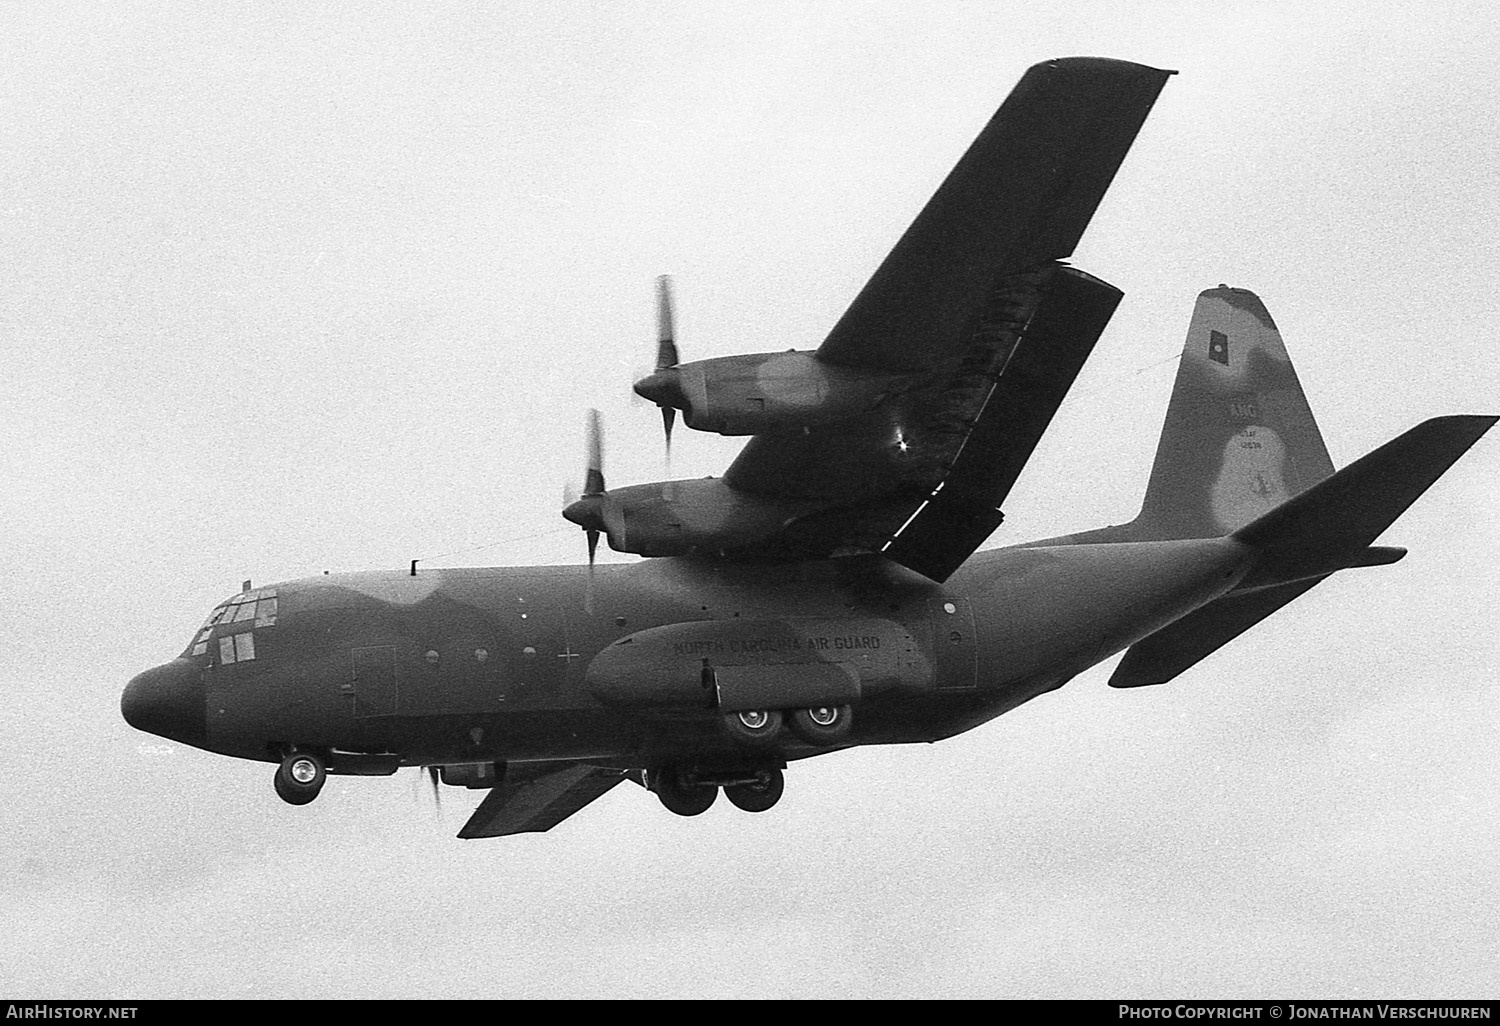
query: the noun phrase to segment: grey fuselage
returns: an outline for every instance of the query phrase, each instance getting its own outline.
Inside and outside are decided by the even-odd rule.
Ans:
[[[751,565],[682,558],[597,567],[592,584],[583,566],[373,572],[319,577],[276,585],[280,610],[272,626],[218,625],[204,654],[178,657],[177,670],[194,665],[206,718],[202,737],[178,736],[209,751],[274,762],[291,747],[329,752],[331,772],[390,772],[398,765],[569,760],[626,768],[685,762],[734,764],[746,754],[718,728],[722,710],[692,683],[711,668],[771,689],[837,663],[858,690],[852,734],[840,746],[934,741],[967,730],[1066,682],[1072,676],[1234,587],[1250,563],[1250,549],[1227,539],[1019,547],[977,554],[942,587],[876,555],[795,564]],[[221,636],[254,632],[254,658],[224,665],[218,657]],[[823,752],[787,735],[774,754],[789,761]]]

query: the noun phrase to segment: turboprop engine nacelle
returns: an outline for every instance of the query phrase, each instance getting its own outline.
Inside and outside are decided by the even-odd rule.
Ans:
[[[904,686],[919,690],[932,682],[932,667],[909,630],[895,621],[867,617],[736,619],[681,623],[635,632],[604,649],[588,666],[585,679],[592,694],[606,704],[639,708],[698,708],[723,712],[851,704],[872,691]]]
[[[724,552],[766,540],[795,518],[817,508],[818,502],[767,497],[731,489],[720,479],[711,478],[633,485],[583,497],[565,509],[562,516],[584,528],[604,532],[612,549],[647,556],[677,556],[705,552]]]
[[[873,407],[907,387],[909,376],[853,369],[821,361],[811,352],[788,351],[708,359],[664,368],[635,383],[634,391],[649,401],[681,411],[686,424],[693,429],[731,435],[784,432],[847,418]]]

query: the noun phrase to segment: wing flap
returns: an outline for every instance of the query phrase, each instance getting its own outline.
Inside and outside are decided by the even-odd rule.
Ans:
[[[513,773],[510,768],[502,783],[493,788],[476,809],[457,836],[464,839],[501,836],[527,832],[543,832],[549,830],[613,788],[625,778],[624,771],[581,764],[568,764],[561,767],[534,774]]]
[[[832,363],[900,372],[924,370],[963,334],[999,277],[1071,254],[1171,72],[1122,61],[1093,58],[1066,58],[1031,67],[868,282],[818,350],[818,358]]]
[[[1003,518],[1000,508],[1124,295],[1117,289],[1074,268],[1062,267],[1048,281],[1034,312],[1018,337],[939,490],[928,500],[885,550],[887,556],[941,583],[993,532]]]

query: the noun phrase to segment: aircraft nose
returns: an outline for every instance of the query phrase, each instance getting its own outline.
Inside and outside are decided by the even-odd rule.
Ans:
[[[177,659],[143,672],[130,681],[122,694],[121,711],[126,722],[137,729],[201,748],[206,742],[206,692],[200,668],[188,660]]]

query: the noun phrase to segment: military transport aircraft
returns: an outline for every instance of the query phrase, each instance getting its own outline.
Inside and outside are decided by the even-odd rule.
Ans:
[[[446,784],[489,791],[458,836],[478,837],[547,830],[626,779],[646,787],[674,814],[702,814],[722,791],[738,808],[759,813],[779,801],[787,763],[851,746],[936,741],[982,724],[1123,650],[1111,686],[1161,685],[1339,570],[1395,562],[1405,551],[1371,543],[1497,419],[1457,415],[1428,420],[1336,473],[1270,314],[1253,293],[1220,285],[1198,296],[1140,515],[1127,524],[974,555],[1001,522],[1005,498],[1123,294],[1062,260],[1070,255],[1171,72],[1109,59],[1050,60],[1029,70],[818,349],[679,362],[666,286],[660,287],[658,367],[635,390],[661,407],[668,441],[678,412],[689,428],[751,438],[723,477],[605,488],[595,420],[585,490],[562,514],[587,532],[586,566],[372,572],[324,576],[243,591],[215,607],[180,657],[135,676],[121,698],[125,720],[142,730],[233,757],[276,763],[274,790],[295,806],[315,799],[329,774],[381,775],[420,765]],[[658,558],[594,568],[599,535],[617,551]]]

